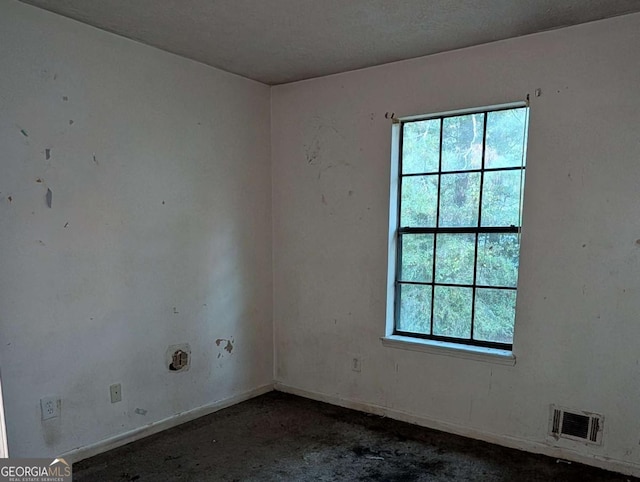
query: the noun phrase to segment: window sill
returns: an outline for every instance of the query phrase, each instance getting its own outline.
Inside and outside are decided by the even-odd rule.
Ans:
[[[514,366],[516,362],[516,358],[512,351],[497,349],[464,345],[433,340],[420,339],[397,335],[389,335],[381,338],[383,346],[393,348],[430,353],[467,359],[510,366]]]

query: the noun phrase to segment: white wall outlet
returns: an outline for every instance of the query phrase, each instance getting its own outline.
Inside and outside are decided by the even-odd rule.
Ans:
[[[111,403],[116,403],[121,401],[122,397],[121,384],[114,384],[110,386],[110,391]]]
[[[56,397],[45,397],[40,400],[41,410],[41,414],[42,420],[47,420],[53,418],[59,417],[60,413],[60,409],[61,403],[60,399]]]
[[[351,369],[356,372],[361,372],[362,365],[362,361],[360,356],[355,355],[352,357],[351,364]]]

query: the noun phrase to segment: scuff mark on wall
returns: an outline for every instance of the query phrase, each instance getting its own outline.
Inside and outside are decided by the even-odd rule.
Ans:
[[[48,148],[46,149],[45,150],[45,160],[50,160],[51,154],[51,150],[52,149]]]
[[[20,131],[23,136],[25,137],[29,137],[28,134],[25,129],[21,129]]]
[[[311,134],[307,142],[303,144],[306,160],[308,164],[315,165],[321,162],[322,146],[331,136],[340,135],[339,131],[333,126],[331,121],[326,121],[318,117],[314,117],[311,121],[311,125],[307,127]]]
[[[93,161],[96,165],[99,165],[99,163],[96,157],[95,152],[92,157]]]
[[[51,189],[48,188],[47,191],[45,198],[48,208],[52,208],[52,193]]]
[[[319,140],[317,138],[313,138],[312,145],[308,147],[305,144],[306,159],[308,164],[314,164],[314,162],[318,157],[320,150]]]
[[[134,411],[136,414],[144,416],[145,415],[149,412],[148,411],[144,409],[140,408],[136,408]]]

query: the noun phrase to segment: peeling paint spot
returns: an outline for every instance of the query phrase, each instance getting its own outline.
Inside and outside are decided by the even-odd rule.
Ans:
[[[64,226],[64,228],[66,228],[70,225],[69,224],[67,221]]]
[[[163,199],[162,204],[165,205],[165,201]]]
[[[74,124],[74,120],[70,119],[69,121],[69,125],[73,125]]]
[[[173,309],[173,313],[175,314],[179,314],[179,313],[174,305]]]
[[[45,159],[48,160],[50,159],[51,155],[51,149],[47,148],[46,150],[45,148]]]
[[[64,101],[68,101],[68,96],[63,96],[62,99]]]
[[[48,188],[47,190],[46,197],[46,203],[49,208],[53,207],[52,206],[52,193],[51,189]]]
[[[99,165],[99,163],[97,159],[95,154],[93,154],[92,158],[94,163],[97,165]]]
[[[225,350],[229,353],[231,353],[234,347],[232,341],[234,340],[222,339],[217,339],[215,343],[218,347],[219,346],[224,342],[226,342],[226,346],[225,344],[224,349]]]
[[[147,414],[148,413],[147,410],[139,408],[136,408],[134,411],[136,414],[143,415],[143,416]]]
[[[46,244],[41,240],[39,240],[37,241],[39,245],[44,246],[46,246]]]
[[[37,178],[36,181],[37,183],[41,183],[44,181],[40,178]]]
[[[23,136],[28,137],[29,137],[27,132],[25,131],[27,130],[21,129],[20,131]]]

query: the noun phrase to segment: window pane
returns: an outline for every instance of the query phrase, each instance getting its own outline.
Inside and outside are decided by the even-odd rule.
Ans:
[[[491,234],[480,234],[478,240],[477,277],[475,282],[479,285],[488,285],[493,286],[516,287],[517,285],[519,258],[519,235],[510,233],[493,233]]]
[[[400,279],[404,281],[427,282],[431,282],[433,275],[433,258],[434,238],[433,234],[406,234],[401,236],[402,247],[401,256],[401,268]]]
[[[473,278],[475,246],[475,234],[437,234],[436,263],[436,282],[440,283],[473,284]]]
[[[432,286],[400,284],[398,285],[400,301],[400,314],[398,322],[397,330],[411,332],[415,333],[430,334],[430,327]]]
[[[511,344],[513,340],[513,333],[515,317],[516,295],[516,290],[507,290],[485,289],[477,288],[476,293],[475,315],[474,326],[474,339],[479,340]]]
[[[457,337],[458,338],[470,338],[471,326],[471,313],[473,292],[472,288],[464,288],[435,286],[434,309],[434,322],[433,327],[434,335]]]
[[[482,152],[484,128],[484,113],[444,118],[443,123],[442,168],[443,171],[475,169],[480,169],[482,166]]]
[[[479,194],[480,184],[480,173],[469,173],[465,174],[450,174],[441,176],[440,211],[440,219],[439,226],[444,227],[460,227],[469,226],[478,227],[478,221]]]
[[[485,168],[514,167],[524,165],[524,154],[525,134],[527,110],[526,108],[508,110],[488,113],[486,139],[485,162]]]
[[[521,182],[524,171],[518,170],[485,172],[483,184],[482,215],[481,226],[520,226],[520,204]]]
[[[438,175],[432,176],[420,176],[406,177],[402,179],[401,212],[401,226],[424,227],[435,227],[436,223],[438,184]]]
[[[440,119],[435,119],[415,122],[408,122],[403,125],[402,168],[403,174],[437,172],[439,165],[440,131]]]

